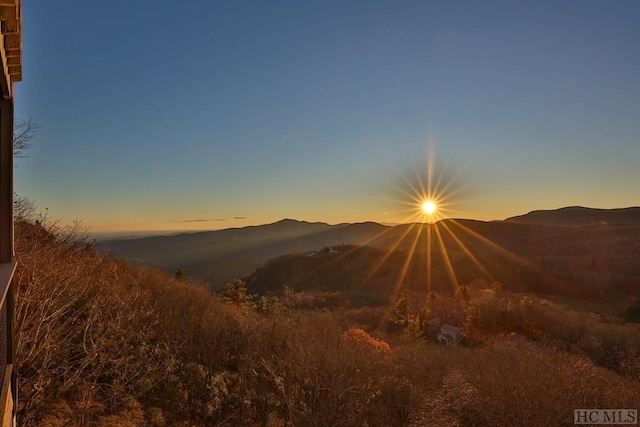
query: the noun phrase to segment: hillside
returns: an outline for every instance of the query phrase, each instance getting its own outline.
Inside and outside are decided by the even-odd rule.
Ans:
[[[239,277],[251,271],[269,259],[287,253],[311,251],[319,247],[347,243],[359,244],[366,242],[383,231],[386,227],[373,223],[330,225],[322,223],[312,223],[287,219],[271,224],[206,232],[188,233],[171,236],[159,236],[136,239],[117,239],[98,242],[97,249],[137,264],[160,268],[173,275],[179,268],[185,270],[190,276],[209,284],[214,288],[219,288],[234,277]]]
[[[512,217],[505,220],[507,222],[530,223],[546,225],[565,226],[608,225],[621,225],[636,224],[640,223],[640,207],[635,207],[612,209],[600,209],[575,206],[551,210],[538,210],[530,212],[528,214]]]
[[[501,282],[512,291],[564,296],[589,301],[607,301],[613,304],[607,310],[619,311],[640,292],[640,226],[569,228],[514,224],[476,223],[447,221],[433,226],[432,235],[439,229],[442,245],[432,241],[430,270],[427,264],[427,233],[422,233],[416,241],[414,234],[400,241],[396,251],[364,246],[335,246],[333,252],[311,256],[306,253],[285,255],[271,259],[245,278],[250,291],[259,294],[280,294],[285,288],[311,292],[340,292],[355,305],[384,304],[401,289],[409,289],[425,296],[430,290],[453,295],[458,286],[466,285],[476,289],[487,288],[492,282]],[[406,248],[410,240],[418,243],[413,253]],[[617,308],[615,301],[628,301]]]
[[[498,281],[509,285],[512,290],[561,295],[591,300],[623,300],[638,293],[640,280],[640,222],[633,222],[637,209],[595,210],[583,208],[567,208],[556,211],[547,211],[504,221],[442,220],[437,225],[415,224],[388,226],[372,223],[333,225],[287,220],[268,225],[173,236],[99,242],[98,249],[133,262],[160,268],[171,274],[182,268],[190,276],[219,289],[234,278],[243,277],[259,268],[259,280],[254,273],[249,280],[250,286],[260,292],[267,290],[278,292],[284,287],[310,287],[326,275],[337,278],[323,280],[333,288],[341,287],[345,290],[355,287],[366,288],[371,280],[386,289],[393,288],[400,282],[407,288],[425,292],[429,289],[452,293],[455,286]],[[365,263],[358,254],[348,256],[344,263],[361,266],[362,270],[356,273],[353,266],[341,273],[339,264],[320,274],[325,269],[311,264],[324,262],[304,258],[309,252],[342,244],[367,246],[380,250],[376,256],[369,254]],[[430,286],[427,279],[427,251],[429,241],[432,255]],[[286,262],[296,272],[293,277],[282,274],[275,276],[268,271],[286,271]],[[531,218],[542,218],[556,225],[540,224]],[[316,277],[312,280],[299,285],[299,277]],[[395,271],[382,278],[383,271]],[[373,277],[367,278],[367,271],[374,271]],[[350,277],[339,285],[340,277]],[[595,221],[586,226],[585,218]],[[274,260],[284,255],[284,260]]]
[[[634,408],[640,400],[640,335],[635,325],[604,323],[595,315],[576,311],[533,297],[496,290],[473,291],[459,304],[473,349],[432,344],[422,336],[417,306],[408,301],[405,314],[390,306],[379,309],[366,308],[298,309],[292,299],[272,297],[255,301],[245,295],[240,301],[227,291],[222,297],[208,293],[198,283],[177,280],[158,271],[102,256],[76,235],[22,221],[17,223],[16,315],[17,341],[16,367],[20,391],[18,421],[22,426],[212,426],[343,425],[423,426],[427,421],[443,425],[571,425],[574,407]],[[359,248],[361,261],[381,255],[380,249]],[[441,308],[439,296],[424,311]],[[353,278],[360,270],[354,265]]]

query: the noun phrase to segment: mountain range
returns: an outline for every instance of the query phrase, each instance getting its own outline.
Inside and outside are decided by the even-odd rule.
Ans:
[[[586,208],[586,207],[573,206],[552,210],[536,210],[524,215],[507,218],[507,222],[532,223],[546,225],[569,226],[581,226],[599,224],[619,225],[624,224],[637,224],[640,220],[640,207],[609,209]]]
[[[640,207],[617,209],[598,209],[579,207],[569,207],[561,209],[535,211],[501,221],[488,222],[462,219],[444,219],[435,224],[407,224],[387,226],[372,222],[333,225],[285,219],[272,224],[176,235],[99,241],[96,248],[128,261],[162,269],[172,274],[180,269],[217,290],[236,277],[248,277],[256,289],[265,289],[284,284],[289,279],[264,273],[264,268],[283,272],[283,268],[273,266],[276,262],[317,264],[323,261],[310,261],[308,255],[323,248],[341,245],[352,247],[367,246],[378,250],[377,255],[367,255],[371,265],[363,266],[364,271],[374,271],[377,264],[393,265],[397,276],[384,279],[389,283],[401,280],[409,288],[424,288],[425,254],[429,251],[435,261],[430,265],[434,286],[455,282],[466,284],[476,279],[502,281],[515,288],[562,294],[574,294],[577,288],[589,290],[589,295],[596,298],[614,289],[616,293],[638,292],[640,272]],[[350,250],[341,258],[347,263],[363,263],[356,251]],[[258,284],[256,277],[261,268],[265,282]],[[333,278],[341,275],[334,271],[328,274]],[[381,280],[378,269],[372,277]],[[397,275],[400,270],[405,270],[404,278]],[[291,254],[295,257],[300,261],[292,261]]]

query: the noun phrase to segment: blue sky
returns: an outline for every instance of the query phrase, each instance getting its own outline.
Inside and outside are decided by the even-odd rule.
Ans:
[[[333,223],[362,221],[399,222],[411,217],[409,182],[426,181],[428,163],[442,184],[454,182],[438,195],[448,201],[448,215],[488,220],[500,219],[534,210],[576,205],[607,208],[639,205],[640,166],[640,4],[636,1],[463,2],[407,1],[104,1],[69,0],[61,2],[25,1],[23,7],[23,82],[16,84],[16,119],[31,118],[40,125],[27,159],[17,159],[15,189],[64,223],[79,220],[93,231],[223,228],[273,222],[285,217]]]

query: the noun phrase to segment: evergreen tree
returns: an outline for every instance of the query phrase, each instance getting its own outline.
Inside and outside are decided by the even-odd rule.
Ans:
[[[253,296],[247,294],[246,282],[235,278],[232,282],[225,285],[225,289],[222,295],[226,301],[230,302],[234,304],[239,307],[247,308],[253,305]]]
[[[424,341],[425,337],[424,333],[418,321],[414,319],[408,321],[403,331],[402,337],[410,341]]]
[[[408,326],[409,309],[410,305],[410,300],[409,293],[407,289],[402,291],[402,292],[400,297],[396,303],[395,306],[397,313],[398,318],[402,321],[405,326]]]
[[[188,281],[189,279],[189,277],[187,273],[182,269],[178,269],[175,274],[174,276],[177,280],[184,281]]]

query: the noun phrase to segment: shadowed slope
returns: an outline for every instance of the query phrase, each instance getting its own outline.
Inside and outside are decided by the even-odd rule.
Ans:
[[[502,280],[518,288],[569,295],[582,294],[582,289],[591,288],[588,293],[603,298],[611,288],[626,293],[636,291],[639,275],[635,260],[640,256],[640,222],[633,222],[636,216],[640,217],[640,208],[603,210],[582,208],[566,208],[556,211],[539,211],[504,221],[442,220],[435,225],[413,224],[386,226],[371,222],[333,225],[286,220],[266,225],[216,231],[136,239],[103,241],[98,244],[98,249],[139,264],[161,268],[171,275],[180,269],[217,289],[233,279],[247,274],[273,258],[287,254],[304,254],[327,246],[346,245],[364,245],[389,251],[403,252],[405,262],[398,267],[408,275],[406,282],[417,288],[426,286],[419,281],[433,270],[433,286],[447,286],[453,277],[460,285],[479,278],[487,281]],[[434,240],[430,255],[427,250],[429,229]],[[448,265],[448,272],[439,277],[443,261]],[[580,227],[559,226],[558,224],[580,224]],[[378,265],[386,262],[383,255],[377,261]],[[397,277],[398,283],[406,280],[402,277]],[[370,268],[373,272],[377,267],[373,264]]]

